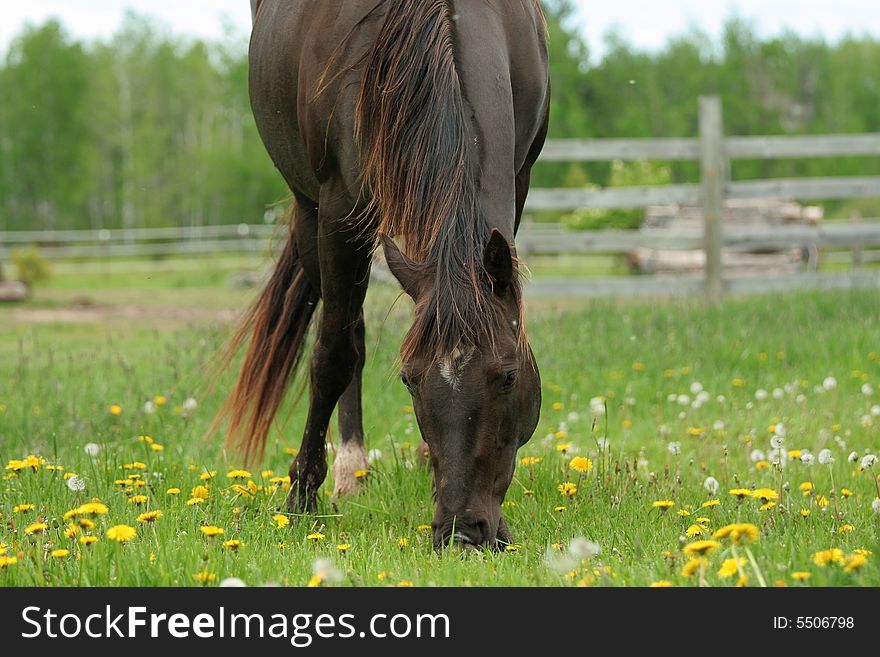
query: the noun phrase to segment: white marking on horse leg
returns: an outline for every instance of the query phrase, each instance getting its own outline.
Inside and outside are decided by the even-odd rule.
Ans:
[[[360,488],[363,479],[356,476],[357,471],[367,471],[369,466],[364,446],[353,441],[341,442],[337,451],[333,466],[334,482],[333,498],[337,498],[341,495],[350,495],[356,493]]]

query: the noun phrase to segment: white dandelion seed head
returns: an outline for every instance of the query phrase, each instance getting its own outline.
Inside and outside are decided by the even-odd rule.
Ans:
[[[704,390],[697,394],[696,399],[698,401],[701,403],[706,403],[711,399],[711,395],[706,391]]]
[[[835,459],[834,458],[831,450],[826,448],[820,451],[818,455],[818,462],[822,465],[828,465],[834,463]]]
[[[716,397],[716,401],[720,404],[724,404],[726,401],[726,397],[723,395],[719,395]]]
[[[703,486],[712,497],[718,492],[720,485],[718,481],[714,477],[710,476],[705,479]]]
[[[667,401],[670,402],[675,402],[677,398],[677,395],[674,393],[670,393],[667,397]]]
[[[370,464],[381,459],[382,457],[382,451],[377,448],[372,448],[368,453],[367,457]]]
[[[834,435],[834,440],[837,445],[839,449],[844,450],[846,449],[846,444],[844,440],[838,435]]]
[[[86,482],[85,479],[77,475],[73,475],[66,480],[66,484],[69,489],[74,492],[78,492],[84,490],[86,486]]]
[[[800,457],[801,462],[806,465],[812,465],[815,460],[815,456],[811,453],[807,451],[803,451]]]
[[[678,416],[679,419],[683,420],[687,418],[687,412],[685,411],[680,411],[679,415]]]
[[[798,394],[795,400],[797,404],[802,404],[806,402],[806,396],[803,394]]]
[[[580,417],[578,413],[573,411],[568,413],[567,418],[568,421],[573,423],[579,421]]]
[[[766,460],[766,456],[765,456],[764,452],[758,449],[753,449],[750,454],[750,460],[753,462],[757,462],[761,461]]]
[[[331,559],[327,558],[319,558],[314,561],[312,571],[314,576],[318,576],[323,581],[334,583],[342,582],[343,574],[335,565]]]
[[[559,574],[564,574],[572,571],[580,565],[578,560],[568,553],[561,553],[555,550],[551,547],[547,547],[544,558],[544,563],[547,568]]]
[[[785,394],[782,388],[775,388],[772,392],[773,399],[782,400]]]
[[[696,409],[698,409],[702,407],[703,403],[701,400],[697,399],[692,402],[691,407],[691,408]]]
[[[871,407],[870,411],[871,415],[876,417],[880,417],[880,405],[875,405]]]
[[[774,435],[770,441],[771,447],[775,450],[780,450],[784,448],[785,444],[784,436]]]
[[[593,415],[598,416],[603,416],[605,413],[605,401],[604,397],[598,396],[591,398],[589,404],[590,408]]]
[[[83,449],[85,453],[92,458],[97,457],[100,453],[102,448],[99,444],[90,442],[86,444]]]
[[[790,383],[787,383],[783,386],[784,392],[790,394],[796,390],[796,386],[795,385]]]
[[[822,387],[826,390],[832,390],[836,388],[838,384],[837,380],[833,376],[829,376],[824,379],[822,383]]]
[[[872,467],[877,463],[878,457],[873,454],[868,454],[861,459],[860,465],[863,470],[868,469]]]
[[[690,405],[691,401],[690,396],[685,394],[681,394],[677,396],[676,401],[680,406],[686,406]]]
[[[713,429],[716,431],[722,431],[724,430],[726,425],[725,424],[722,420],[716,420],[713,424]]]
[[[568,547],[568,552],[571,556],[581,560],[586,559],[590,559],[600,554],[601,548],[599,544],[584,537],[576,537],[571,540]]]
[[[871,415],[863,415],[860,419],[860,425],[865,428],[869,427],[873,425],[873,419]]]
[[[219,585],[221,587],[247,587],[245,582],[239,578],[235,577],[229,577],[222,580]]]
[[[669,453],[675,456],[679,455],[681,451],[681,442],[670,442],[668,445],[668,449]]]
[[[746,403],[745,408],[748,410],[752,410],[754,407],[754,403],[751,401],[750,401]]]
[[[862,385],[861,389],[861,393],[865,396],[869,396],[873,395],[874,391],[873,387],[868,383],[866,383]]]
[[[658,427],[658,431],[659,435],[665,437],[665,436],[669,436],[671,433],[671,429],[668,425],[664,424],[662,424]]]
[[[783,423],[777,423],[774,428],[774,434],[779,437],[784,438],[787,434],[787,429]]]
[[[155,413],[157,409],[157,405],[152,401],[147,401],[144,405],[144,412],[147,414],[151,414]]]
[[[880,498],[878,498],[873,500],[871,506],[873,511],[879,515],[880,515]]]
[[[598,449],[602,451],[608,450],[610,447],[610,442],[606,438],[602,437],[597,439],[596,442]]]
[[[703,387],[701,383],[696,381],[691,384],[690,388],[691,394],[696,395],[703,391]]]
[[[853,451],[848,455],[847,460],[852,463],[857,461],[859,457],[858,456],[857,452]]]
[[[182,405],[182,408],[185,413],[192,413],[198,408],[198,403],[196,399],[192,397],[187,397],[189,398],[185,399]]]
[[[755,399],[758,401],[763,401],[767,399],[769,395],[767,391],[763,389],[758,389],[755,393]]]
[[[568,433],[569,429],[568,423],[564,421],[560,421],[558,428],[558,431]]]
[[[636,400],[635,398],[630,396],[631,397],[626,397],[624,401],[625,405],[632,407],[636,404]]]

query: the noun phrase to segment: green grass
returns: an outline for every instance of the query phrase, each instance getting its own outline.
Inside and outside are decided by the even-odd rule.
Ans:
[[[330,557],[347,585],[380,585],[646,585],[663,579],[679,585],[734,585],[738,578],[717,575],[722,561],[739,556],[749,585],[793,583],[792,571],[811,572],[807,585],[880,585],[880,516],[872,511],[880,465],[861,474],[846,455],[880,449],[880,418],[870,413],[880,402],[880,341],[876,326],[880,303],[876,291],[815,293],[733,299],[717,309],[689,303],[535,301],[528,310],[529,328],[543,378],[544,409],[538,430],[519,455],[543,458],[539,464],[518,467],[503,509],[519,549],[502,552],[436,554],[424,529],[432,514],[430,475],[415,459],[418,434],[405,389],[395,379],[394,363],[410,310],[389,288],[371,290],[367,305],[368,349],[364,402],[367,448],[381,450],[360,494],[334,505],[323,494],[320,518],[295,518],[283,529],[274,527],[272,516],[284,510],[285,490],[273,488],[261,471],[284,476],[304,420],[305,404],[298,404],[269,443],[265,462],[250,469],[260,489],[252,499],[234,492],[225,473],[242,465],[237,457],[202,437],[232,380],[225,374],[213,392],[206,390],[207,373],[230,327],[211,316],[162,321],[163,309],[195,305],[207,308],[242,307],[246,293],[171,286],[150,291],[46,290],[34,303],[37,308],[61,307],[80,293],[114,303],[145,305],[148,317],[79,323],[24,321],[9,309],[0,309],[0,464],[32,454],[64,468],[0,472],[0,542],[17,562],[0,568],[0,585],[196,585],[196,573],[240,578],[252,586],[270,582],[305,586],[319,557]],[[752,523],[761,531],[757,543],[732,545],[727,541],[709,557],[702,576],[683,577],[685,531],[700,517],[708,518],[709,533],[732,522]],[[770,452],[770,425],[782,422],[787,430],[786,449],[834,452],[833,467],[789,461],[784,470],[758,468],[749,456],[754,449]],[[110,508],[85,532],[100,539],[89,547],[65,537],[64,513],[96,497]],[[865,566],[848,574],[840,564],[814,565],[813,553],[831,548],[872,550]],[[737,487],[781,489],[780,506],[762,511],[754,498],[738,502],[726,491]],[[597,542],[602,551],[586,563],[565,557],[568,544],[579,536]],[[195,507],[185,504],[204,471],[216,471],[207,501]],[[137,538],[124,546],[108,540],[106,530],[117,523],[137,527]],[[699,409],[668,398],[688,394],[697,381],[710,397]],[[594,467],[582,476],[566,467],[573,455],[590,457]],[[86,480],[84,492],[70,492],[63,477],[72,471]],[[146,484],[135,492],[115,482],[134,472]],[[164,512],[154,524],[137,523],[137,516],[149,508]],[[145,413],[144,404],[160,394],[168,400],[156,413]],[[223,537],[207,539],[198,528],[207,524],[223,527]],[[564,499],[556,487],[569,480],[579,487],[574,497]],[[590,400],[602,397],[608,414],[593,418]],[[189,396],[198,399],[198,408],[188,416],[180,407]],[[713,497],[702,486],[710,475],[721,484]],[[29,537],[24,529],[41,520],[49,528]],[[134,492],[150,496],[144,507],[127,501]],[[138,435],[149,435],[165,449],[154,452]],[[96,459],[83,452],[87,442],[102,446]],[[666,513],[651,505],[660,499],[676,502]],[[804,498],[798,486],[809,480],[816,494]],[[236,552],[223,546],[230,538],[244,543]],[[836,378],[836,388],[820,388],[827,376]],[[69,557],[52,558],[54,549],[69,549]],[[20,504],[35,504],[32,511],[13,512]],[[671,454],[669,442],[680,442],[680,455]],[[865,382],[876,388],[872,397],[862,393]],[[119,416],[107,412],[113,403],[123,407]],[[709,499],[720,499],[718,506],[700,508]],[[755,399],[758,389],[769,391],[768,399]],[[177,497],[165,493],[170,486],[182,489]],[[144,470],[124,469],[139,461]]]

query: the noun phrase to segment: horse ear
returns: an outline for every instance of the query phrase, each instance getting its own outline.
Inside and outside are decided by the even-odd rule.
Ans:
[[[514,275],[513,260],[510,245],[502,234],[497,228],[493,228],[491,236],[486,246],[484,254],[484,266],[492,280],[494,293],[499,296],[503,295],[509,287]]]
[[[391,238],[383,234],[381,237],[385,259],[390,271],[398,281],[406,293],[415,300],[418,294],[419,266],[402,252]]]

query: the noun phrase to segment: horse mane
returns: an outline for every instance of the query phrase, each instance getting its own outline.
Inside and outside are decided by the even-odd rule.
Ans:
[[[403,238],[405,253],[434,278],[431,292],[418,301],[414,323],[400,350],[404,361],[418,353],[436,360],[464,345],[476,345],[485,340],[492,344],[502,314],[483,263],[484,251],[492,229],[478,201],[477,169],[483,144],[470,139],[471,111],[464,94],[455,59],[455,19],[448,0],[388,0],[385,19],[371,52],[367,56],[356,108],[356,134],[361,150],[364,186],[369,188],[366,216],[378,218],[378,233]],[[516,275],[510,287],[521,310],[521,287]],[[523,321],[519,321],[520,344],[524,344]]]

